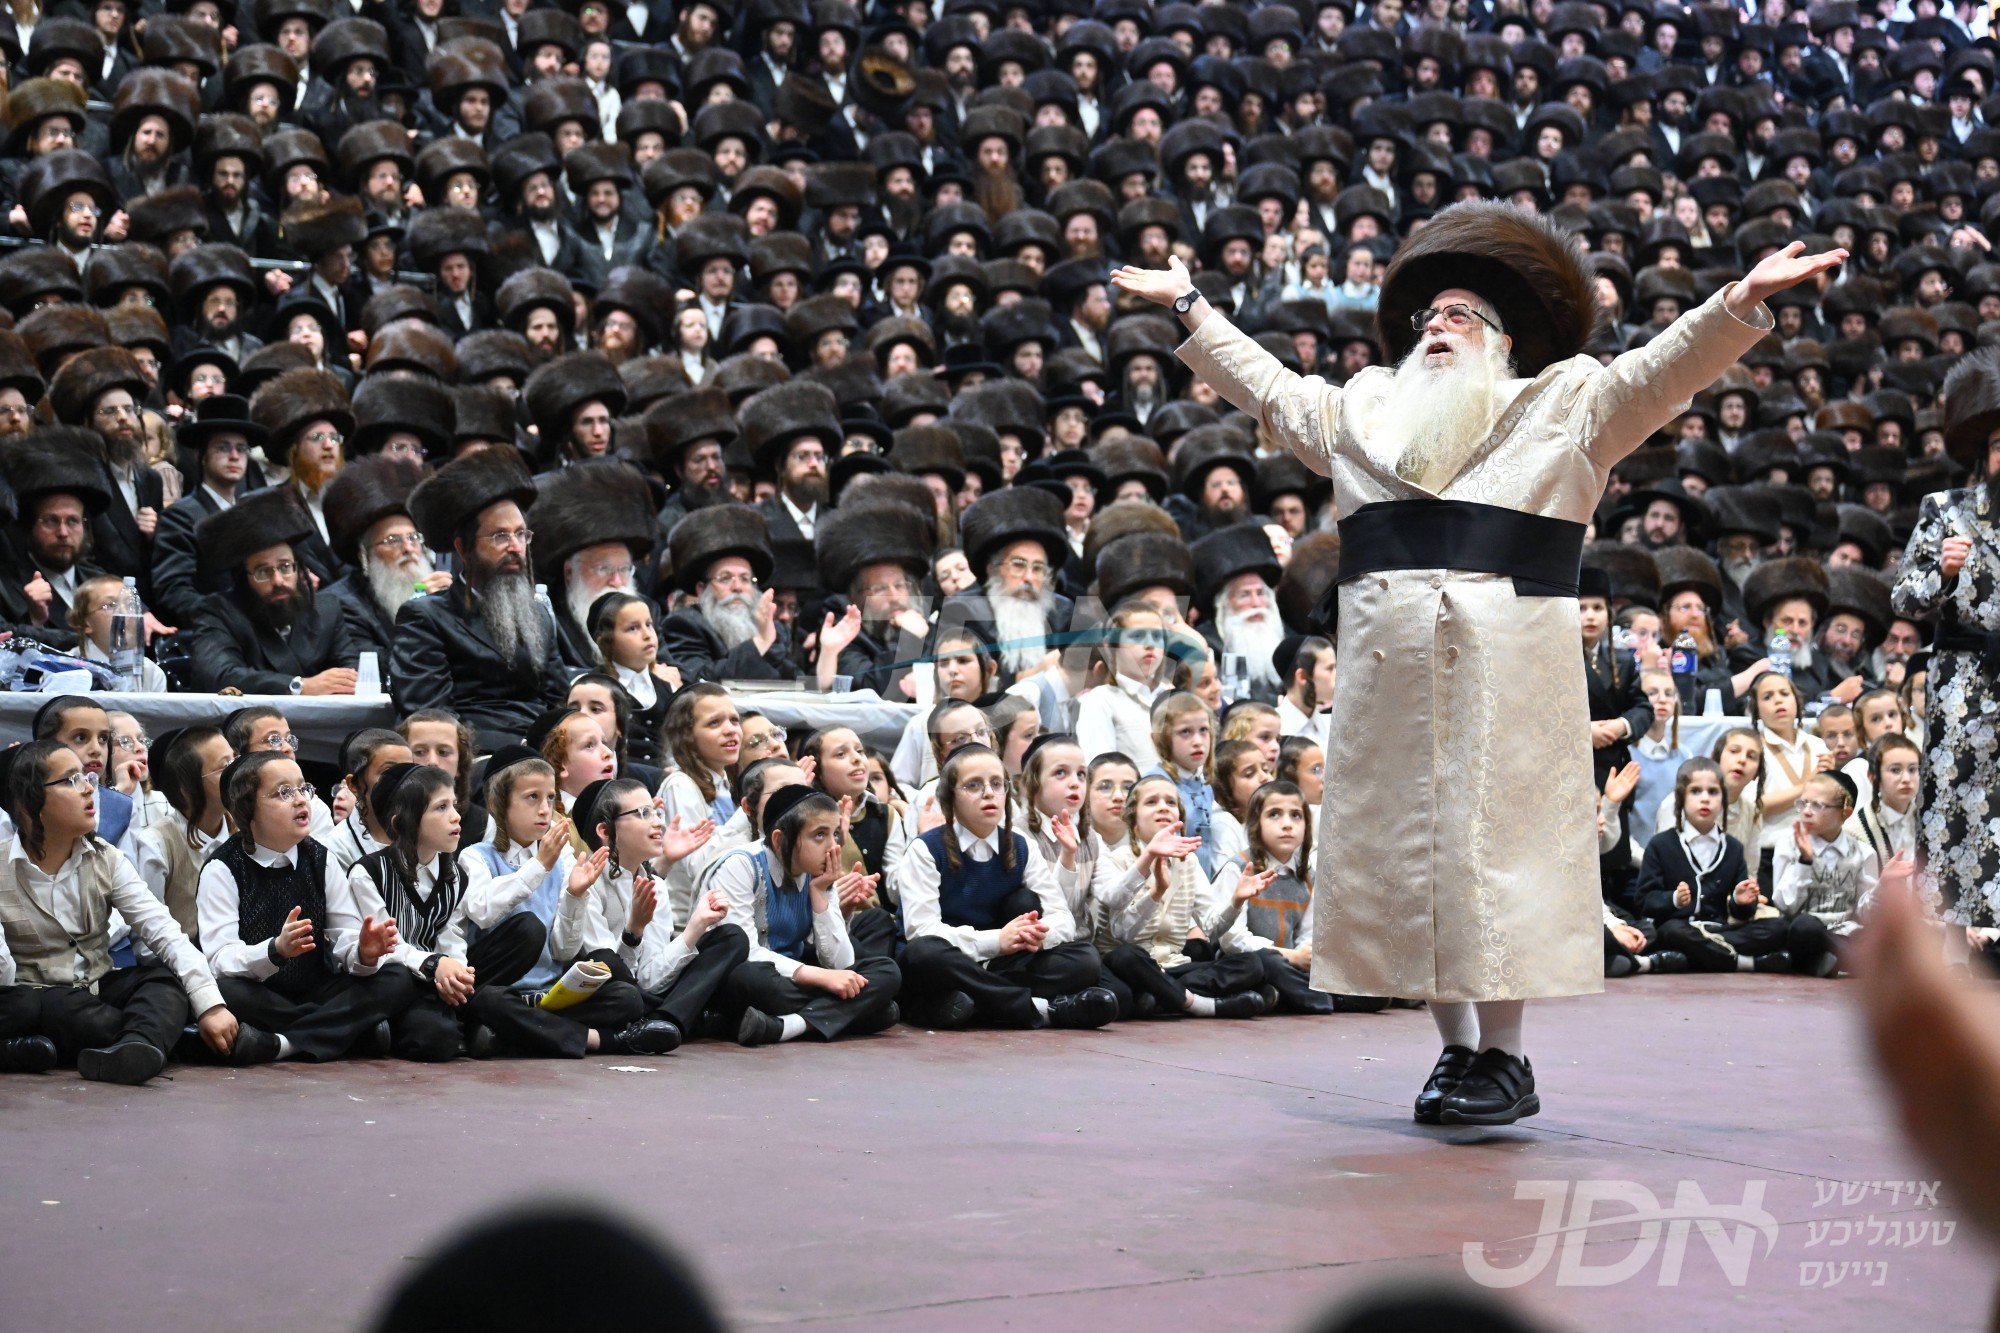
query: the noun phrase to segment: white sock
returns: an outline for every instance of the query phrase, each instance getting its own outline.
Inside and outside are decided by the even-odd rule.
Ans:
[[[1195,1016],[1214,1016],[1216,1012],[1216,1003],[1213,998],[1199,995],[1192,992],[1187,992],[1188,1012]]]
[[[1480,1050],[1496,1048],[1518,1057],[1522,1055],[1522,1030],[1525,1001],[1493,1001],[1477,1003],[1479,1030],[1482,1042]]]
[[[1038,1014],[1045,1020],[1050,1016],[1050,1006],[1047,1000],[1037,997],[1032,1002]]]
[[[792,1014],[781,1017],[782,1029],[779,1041],[784,1042],[794,1040],[805,1035],[808,1030],[807,1024],[801,1015]]]
[[[1474,1004],[1466,1002],[1446,1002],[1433,1000],[1427,1005],[1445,1046],[1459,1046],[1475,1051],[1479,1050],[1480,1028],[1480,1016]]]
[[[1755,959],[1738,954],[1736,961],[1736,970],[1740,972],[1755,972]]]
[[[1635,955],[1636,973],[1646,973],[1652,971],[1653,961],[1649,956]]]
[[[295,1053],[294,1047],[287,1037],[281,1034],[277,1034],[278,1052],[277,1059],[282,1060],[292,1057]]]

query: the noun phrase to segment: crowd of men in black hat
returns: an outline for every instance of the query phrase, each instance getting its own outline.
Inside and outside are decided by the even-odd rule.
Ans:
[[[621,703],[652,730],[672,690],[702,681],[840,679],[902,701],[945,630],[969,628],[1052,726],[1089,675],[1057,651],[1134,592],[1163,588],[1200,639],[1191,684],[1247,656],[1243,691],[1299,700],[1273,649],[1304,634],[1338,560],[1326,485],[1179,366],[1179,329],[1107,285],[1111,266],[1188,260],[1197,288],[1290,367],[1337,383],[1381,357],[1375,286],[1397,243],[1454,200],[1492,197],[1545,213],[1587,246],[1604,315],[1589,351],[1609,361],[1792,240],[1852,252],[1831,283],[1784,293],[1773,332],[1677,424],[1612,471],[1594,550],[1612,613],[1702,594],[1702,680],[1737,714],[1774,631],[1796,630],[1795,674],[1808,698],[1908,687],[1931,627],[1891,613],[1887,585],[1924,497],[1984,472],[1982,362],[1948,417],[1945,377],[2000,330],[2000,263],[1988,262],[2000,173],[1994,41],[1971,3],[1682,5],[1296,0],[1257,7],[1070,0],[577,2],[196,0],[159,9],[107,0],[0,18],[9,78],[0,226],[0,475],[7,487],[0,620],[17,637],[109,667],[114,606],[129,579],[148,607],[149,681],[177,690],[349,694],[369,653],[403,718],[448,709],[481,755],[522,740],[585,672],[649,693],[611,648],[634,596],[652,609],[660,696]],[[1635,680],[1666,644],[1618,638],[1592,710],[1638,737],[1653,720]],[[1807,624],[1771,618],[1803,600]]]

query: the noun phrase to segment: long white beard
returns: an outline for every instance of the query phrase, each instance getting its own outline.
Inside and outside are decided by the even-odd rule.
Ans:
[[[1246,660],[1248,678],[1253,685],[1276,687],[1281,682],[1273,659],[1285,633],[1283,623],[1270,606],[1241,613],[1225,605],[1217,611],[1217,624],[1225,652],[1242,654]]]
[[[587,635],[590,631],[589,613],[592,606],[607,590],[591,590],[583,586],[580,580],[571,580],[566,587],[566,606],[573,620]]]
[[[1005,666],[1018,673],[1037,665],[1047,653],[1048,616],[1053,608],[1053,594],[1047,591],[1025,597],[1002,593],[999,580],[988,580],[985,591],[994,615],[995,633],[1002,646],[1000,653]]]
[[[1495,390],[1511,373],[1507,352],[1498,335],[1489,333],[1477,354],[1467,351],[1464,340],[1453,335],[1448,339],[1458,350],[1447,366],[1428,365],[1424,349],[1435,339],[1425,335],[1400,362],[1384,408],[1384,419],[1404,435],[1404,444],[1395,468],[1400,477],[1432,491],[1440,490],[1456,476],[1475,449],[1489,436],[1498,415]]]
[[[1725,560],[1721,562],[1723,573],[1740,589],[1749,576],[1761,562],[1755,558],[1740,560]]]
[[[386,562],[371,555],[364,563],[364,575],[372,596],[380,609],[393,621],[401,606],[416,594],[416,585],[435,570],[428,554],[420,552],[415,555],[402,557],[395,561]]]
[[[510,663],[542,661],[548,647],[547,630],[541,619],[541,608],[536,600],[531,582],[524,573],[500,573],[482,591],[482,616],[489,632],[504,659]]]
[[[726,648],[731,650],[754,638],[757,629],[755,609],[750,596],[745,593],[719,594],[713,585],[705,587],[699,599],[702,614],[710,626],[722,640]]]

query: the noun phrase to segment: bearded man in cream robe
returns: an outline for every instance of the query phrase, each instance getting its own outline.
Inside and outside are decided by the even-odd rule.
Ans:
[[[1837,266],[1845,251],[1807,258],[1795,243],[1608,366],[1581,354],[1597,314],[1580,249],[1536,215],[1493,202],[1448,207],[1402,245],[1385,275],[1377,316],[1380,340],[1394,367],[1368,367],[1341,388],[1292,373],[1202,301],[1178,260],[1167,270],[1121,269],[1116,284],[1175,310],[1193,335],[1178,353],[1196,374],[1332,483],[1342,540],[1336,591],[1341,677],[1331,720],[1315,881],[1313,984],[1322,991],[1426,999],[1446,1047],[1415,1105],[1419,1123],[1508,1124],[1540,1109],[1521,1035],[1524,1001],[1602,989],[1602,935],[1589,724],[1576,597],[1582,544],[1611,467],[1669,421],[1773,326],[1764,298]]]

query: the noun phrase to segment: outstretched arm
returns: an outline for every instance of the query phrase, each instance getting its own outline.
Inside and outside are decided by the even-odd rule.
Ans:
[[[1234,406],[1257,419],[1260,425],[1317,473],[1327,475],[1336,437],[1332,422],[1339,391],[1319,377],[1303,377],[1291,372],[1198,296],[1190,309],[1179,318],[1193,336],[1177,350],[1181,360]],[[1194,287],[1184,264],[1175,257],[1165,271],[1124,266],[1112,275],[1112,284],[1166,308]]]

